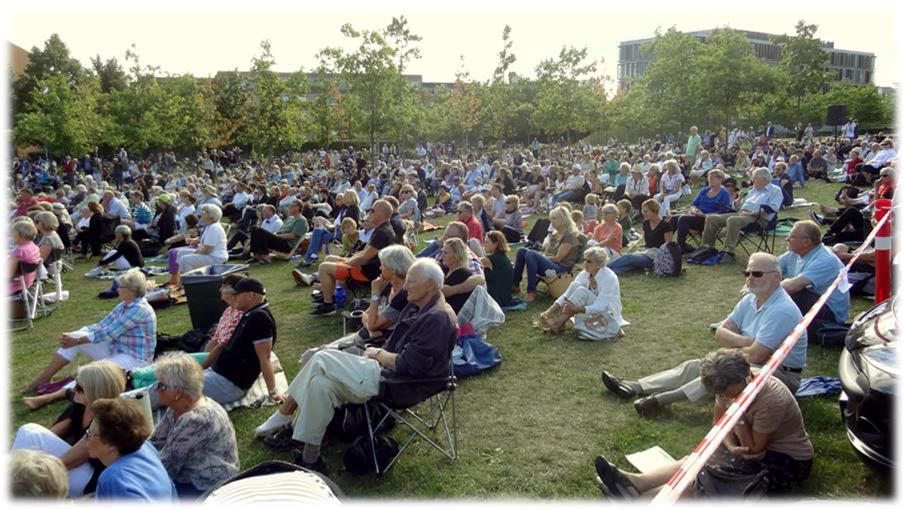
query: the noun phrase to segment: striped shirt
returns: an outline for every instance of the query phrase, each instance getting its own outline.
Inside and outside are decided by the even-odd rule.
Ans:
[[[123,301],[116,305],[111,312],[100,321],[85,328],[89,333],[88,339],[93,343],[111,342],[111,354],[124,353],[137,359],[149,362],[153,360],[156,343],[156,316],[154,310],[144,297],[135,299],[128,303]]]

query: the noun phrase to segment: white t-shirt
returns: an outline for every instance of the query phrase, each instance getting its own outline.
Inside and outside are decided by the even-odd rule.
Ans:
[[[200,245],[205,245],[212,246],[213,250],[209,253],[213,257],[225,261],[228,257],[228,253],[226,247],[227,241],[225,232],[221,224],[218,222],[204,228],[200,241]]]

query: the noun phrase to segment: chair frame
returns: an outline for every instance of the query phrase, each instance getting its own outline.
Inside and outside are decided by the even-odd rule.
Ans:
[[[742,248],[748,256],[759,251],[764,251],[768,253],[774,253],[776,236],[776,229],[779,219],[778,211],[774,213],[773,218],[768,222],[766,226],[761,227],[758,222],[764,213],[773,211],[765,211],[766,206],[763,205],[756,218],[758,220],[741,229],[739,235],[738,246]]]
[[[458,457],[458,443],[457,418],[455,404],[455,391],[457,387],[457,380],[450,365],[450,375],[442,378],[414,379],[398,380],[381,377],[381,385],[392,384],[425,384],[445,382],[446,387],[422,401],[404,409],[397,409],[376,397],[365,404],[365,413],[375,475],[386,473],[416,438],[420,438],[426,441],[435,449],[453,461]],[[408,427],[409,436],[400,446],[399,450],[382,472],[378,462],[375,445],[375,434],[391,416]],[[371,415],[378,410],[383,410],[385,414],[375,425]],[[442,423],[443,427],[441,436],[436,440],[430,436],[437,432],[437,427]],[[427,413],[419,413],[412,409],[427,405]],[[446,446],[442,445],[443,436],[445,436]],[[451,416],[447,418],[447,407]]]

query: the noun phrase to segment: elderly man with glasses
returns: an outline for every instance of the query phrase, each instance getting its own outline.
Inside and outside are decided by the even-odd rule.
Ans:
[[[827,245],[822,244],[820,227],[811,220],[803,220],[795,223],[786,238],[789,246],[789,250],[778,258],[783,279],[781,284],[803,314],[807,314],[845,266]],[[817,313],[813,321],[808,327],[808,334],[816,340],[818,332],[825,323],[843,324],[847,321],[850,309],[850,300],[848,292],[837,287]]]
[[[769,253],[758,252],[751,256],[744,272],[746,293],[716,330],[715,339],[720,346],[741,349],[754,369],[758,370],[770,357],[801,320],[802,315],[795,303],[783,287],[780,261]],[[693,402],[702,402],[710,396],[700,379],[700,359],[691,359],[671,369],[641,378],[637,381],[621,380],[606,371],[602,372],[602,380],[607,389],[625,399],[645,395],[633,404],[640,415],[648,415],[667,405],[686,398]],[[786,385],[793,394],[798,389],[807,358],[807,334],[803,333],[774,375]]]

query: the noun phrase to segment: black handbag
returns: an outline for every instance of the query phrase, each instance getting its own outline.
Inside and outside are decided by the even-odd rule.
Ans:
[[[734,469],[730,466],[711,465],[707,464],[698,474],[695,485],[695,496],[699,498],[724,498],[747,499],[759,499],[766,495],[769,487],[769,480],[768,471],[762,467],[751,471]]]

